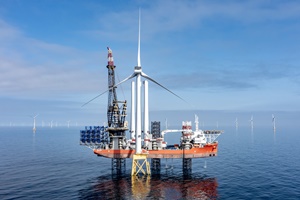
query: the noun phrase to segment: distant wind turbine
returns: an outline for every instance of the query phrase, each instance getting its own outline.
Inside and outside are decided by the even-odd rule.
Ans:
[[[274,114],[272,114],[272,119],[273,127],[274,133],[276,131],[275,118]]]
[[[250,121],[251,127],[252,132],[253,131],[254,125],[253,120],[253,116],[252,114]]]
[[[165,125],[166,129],[165,127],[166,131],[168,128],[168,121],[166,117],[165,121]]]
[[[199,129],[199,118],[195,113],[195,130],[198,131]]]
[[[236,130],[238,130],[238,118],[236,118],[235,122]]]
[[[36,132],[36,117],[40,114],[38,114],[34,116],[30,116],[33,118],[33,132]]]

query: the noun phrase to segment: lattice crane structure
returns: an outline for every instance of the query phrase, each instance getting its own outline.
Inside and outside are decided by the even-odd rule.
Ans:
[[[127,104],[126,100],[122,101],[118,101],[117,97],[117,93],[115,83],[115,70],[116,66],[114,65],[113,54],[111,49],[107,46],[108,54],[108,62],[107,66],[108,72],[108,97],[107,116],[107,120],[108,124],[107,131],[109,135],[110,140],[109,147],[116,150],[123,149],[124,144],[126,144],[126,131],[128,130],[126,118],[126,114]],[[125,163],[126,163],[124,158],[112,158],[112,169],[121,170],[125,167]]]

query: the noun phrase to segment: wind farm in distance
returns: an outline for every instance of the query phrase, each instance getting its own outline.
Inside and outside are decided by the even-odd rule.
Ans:
[[[181,116],[186,116],[187,119],[193,120],[192,116],[196,114],[200,117],[199,123],[199,127],[204,128],[224,129],[226,127],[234,127],[237,133],[240,127],[249,127],[249,130],[255,131],[255,127],[268,126],[272,129],[275,134],[277,127],[277,117],[271,112],[264,113],[258,112],[257,117],[249,112],[241,113],[240,111],[237,116],[233,111],[228,112],[221,111],[202,111],[196,112],[188,111],[184,112],[182,111],[178,111]],[[86,121],[82,122],[80,119],[76,120],[66,120],[62,119],[58,120],[45,120],[42,118],[47,118],[42,115],[37,114],[29,117],[24,116],[23,120],[19,120],[15,121],[13,119],[9,121],[4,122],[0,122],[0,126],[7,127],[31,127],[34,132],[41,128],[47,128],[65,127],[69,128],[76,127],[81,127],[87,125],[95,126],[100,124],[106,127],[107,123],[100,120],[98,121],[94,120]],[[165,116],[170,117],[165,119],[161,116],[162,112],[150,112],[151,116],[162,121],[165,121],[165,123],[162,127],[167,129],[168,127],[175,128],[179,128],[173,125],[177,124],[181,121],[174,119],[173,111],[165,111]],[[294,119],[291,117],[286,118],[286,114],[280,111],[278,115],[283,117],[282,122],[287,123],[292,125]],[[205,119],[201,119],[201,117],[205,117]],[[279,122],[280,127],[281,122]]]
[[[38,117],[40,115],[38,114],[31,116],[32,120],[30,121],[26,120],[26,117],[24,117],[24,122],[20,121],[16,122],[12,120],[8,122],[3,123],[1,121],[0,126],[10,127],[19,126],[29,127],[33,127],[33,130],[36,130],[37,126],[39,128],[48,127],[52,128],[57,127],[73,127],[84,126],[87,122],[82,123],[80,120],[76,121],[66,120],[67,121],[61,120],[57,120],[59,121],[53,120],[48,121],[38,118],[42,118],[42,116]],[[215,121],[215,127],[214,125],[213,118],[205,121],[199,121],[199,127],[219,128],[219,126],[224,127],[229,127],[234,126],[238,131],[239,126],[248,126],[254,129],[254,119],[253,115],[250,115],[248,120],[244,118],[246,118],[246,114],[242,114],[242,117],[236,117],[233,123],[231,123],[227,120],[222,121],[222,120]],[[274,114],[272,114],[269,120],[271,128],[276,132],[276,118]],[[264,125],[268,122],[267,115],[269,114],[264,114],[264,118],[259,117],[260,122],[258,122],[258,126]],[[107,123],[98,121],[100,122],[93,121],[95,122],[87,123],[92,126],[101,124],[105,126]],[[166,122],[164,127],[172,126],[173,122],[168,123],[168,119],[166,117],[165,122]],[[232,116],[235,114],[230,113],[228,114],[224,114],[225,119],[227,115]],[[217,113],[217,111],[203,111],[203,113],[209,112],[213,112]],[[260,123],[262,119],[264,123]],[[157,115],[154,111],[154,115]],[[198,114],[202,112],[197,112]],[[190,112],[191,114],[194,112]]]

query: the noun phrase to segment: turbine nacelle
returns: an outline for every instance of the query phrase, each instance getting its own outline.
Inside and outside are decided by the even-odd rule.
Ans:
[[[141,66],[138,66],[134,67],[134,73],[137,74],[141,74],[142,72],[142,67]]]

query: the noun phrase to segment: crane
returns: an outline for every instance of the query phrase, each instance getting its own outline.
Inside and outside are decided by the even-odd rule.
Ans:
[[[118,101],[117,97],[117,93],[115,83],[115,70],[116,66],[114,65],[113,54],[112,50],[107,46],[108,54],[107,58],[108,60],[107,68],[108,70],[108,97],[107,114],[107,118],[108,126],[106,131],[108,132],[110,140],[110,145],[109,143],[110,148],[117,150],[117,149],[121,149],[125,148],[126,142],[126,132],[128,129],[128,124],[125,120],[126,118],[127,100],[122,101]],[[111,169],[121,170],[125,164],[125,158],[112,158],[112,164],[113,168]]]

